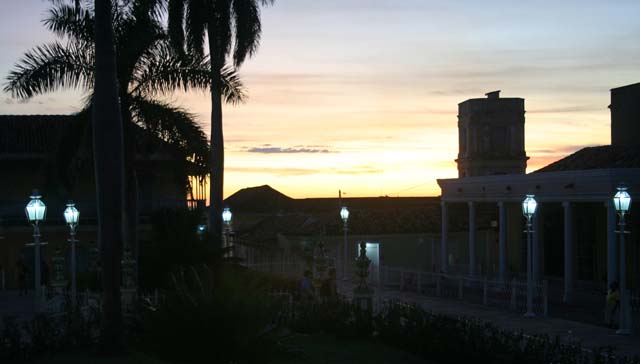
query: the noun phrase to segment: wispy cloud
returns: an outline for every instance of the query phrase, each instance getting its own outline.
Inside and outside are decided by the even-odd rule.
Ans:
[[[527,150],[527,152],[531,157],[535,157],[537,155],[544,155],[550,157],[562,158],[566,156],[584,148],[589,147],[597,146],[597,144],[581,144],[577,145],[560,146],[552,148],[536,148]]]
[[[270,144],[265,144],[258,147],[245,147],[245,151],[249,153],[272,154],[290,154],[313,153],[336,153],[333,151],[331,151],[325,146],[310,145],[306,146],[300,145],[292,147],[281,147],[273,146]]]
[[[238,167],[229,166],[225,167],[225,172],[260,174],[280,176],[298,176],[311,175],[320,173],[320,170],[312,169],[298,168],[294,168],[262,167]]]
[[[226,172],[260,174],[281,176],[297,176],[318,175],[322,174],[329,175],[353,175],[376,174],[384,173],[384,169],[366,165],[350,167],[349,169],[323,168],[317,168],[275,167],[238,167],[230,166],[224,168]]]

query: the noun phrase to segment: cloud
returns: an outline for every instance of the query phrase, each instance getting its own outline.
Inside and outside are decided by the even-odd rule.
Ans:
[[[287,167],[232,167],[234,166],[225,167],[225,172],[261,174],[274,175],[281,177],[292,176],[303,176],[320,174],[333,175],[352,175],[375,174],[385,173],[383,169],[377,168],[370,166],[364,165],[362,166],[356,166],[346,169],[324,168],[319,169]]]
[[[547,157],[551,157],[562,158],[579,150],[589,147],[598,146],[597,144],[578,144],[580,145],[575,145],[559,146],[555,148],[541,148],[531,149],[527,150],[527,154],[532,157],[543,155]]]
[[[236,167],[230,166],[225,168],[226,173],[227,172],[260,174],[264,174],[280,176],[298,176],[318,174],[322,171],[314,169],[296,168],[285,168],[263,167]]]
[[[331,173],[339,174],[344,175],[349,175],[372,174],[379,174],[384,173],[383,169],[367,166],[364,166],[360,167],[356,167],[348,169],[340,170],[330,170]]]
[[[306,146],[300,145],[292,147],[287,147],[285,148],[272,146],[271,144],[265,144],[258,147],[252,147],[246,148],[246,152],[250,153],[271,154],[287,154],[310,153],[335,153],[328,149],[324,146]]]

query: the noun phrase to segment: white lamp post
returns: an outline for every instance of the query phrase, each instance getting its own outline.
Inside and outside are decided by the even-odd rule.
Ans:
[[[527,227],[526,231],[527,235],[527,312],[525,313],[525,317],[533,318],[536,315],[533,311],[533,303],[534,287],[532,267],[532,261],[533,257],[532,252],[532,231],[531,229],[532,225],[531,221],[536,211],[537,203],[533,195],[527,195],[522,204],[523,215],[527,218]]]
[[[626,256],[624,235],[625,233],[625,222],[624,218],[630,207],[631,201],[631,197],[624,187],[618,187],[617,192],[613,198],[615,208],[619,215],[619,226],[618,233],[619,237],[620,261],[619,265],[620,273],[619,290],[620,288],[620,322],[619,329],[615,333],[622,335],[627,335],[631,334],[631,323],[629,298],[626,286]]]
[[[231,208],[225,207],[223,210],[222,215],[222,219],[224,223],[225,227],[225,247],[230,247],[231,245],[229,239],[230,241],[230,233],[231,227],[232,213],[230,209]],[[224,254],[230,257],[234,256],[233,255],[232,252],[228,252]]]
[[[28,220],[32,225],[34,230],[34,242],[26,245],[34,245],[34,259],[35,263],[34,268],[35,274],[34,278],[35,292],[34,290],[35,307],[36,311],[40,311],[41,297],[41,268],[40,247],[42,244],[40,240],[39,223],[45,220],[46,214],[46,205],[40,200],[41,198],[37,190],[34,190],[30,201],[25,208],[25,213]]]
[[[71,290],[72,304],[75,306],[77,302],[77,284],[76,245],[77,241],[76,237],[76,229],[78,225],[79,219],[79,212],[72,201],[69,201],[66,206],[67,206],[63,213],[66,223],[70,229],[70,237],[68,240],[71,246]]]
[[[348,254],[347,233],[348,229],[348,225],[349,211],[346,206],[342,206],[340,213],[340,216],[343,222],[343,232],[344,236],[343,247],[343,281],[346,281],[348,278],[348,260],[347,258]]]

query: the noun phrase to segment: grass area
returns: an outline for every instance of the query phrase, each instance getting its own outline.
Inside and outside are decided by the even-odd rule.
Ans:
[[[282,341],[285,345],[295,350],[297,355],[293,358],[280,360],[275,363],[280,364],[305,363],[315,364],[328,363],[372,364],[395,363],[403,363],[414,364],[427,362],[415,356],[408,353],[385,345],[374,340],[358,339],[339,339],[330,335],[309,335],[295,334]]]

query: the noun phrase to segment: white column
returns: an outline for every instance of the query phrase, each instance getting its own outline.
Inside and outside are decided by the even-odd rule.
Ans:
[[[533,278],[536,283],[540,278],[540,259],[541,261],[540,252],[540,243],[539,234],[542,227],[541,220],[541,204],[538,204],[537,210],[532,219],[532,227],[533,231],[532,238],[532,250],[533,258],[532,256],[533,272]]]
[[[573,266],[573,237],[572,214],[570,202],[566,201],[562,203],[564,210],[564,292],[563,301],[570,304],[573,300],[574,267]]]
[[[447,232],[447,209],[446,202],[442,201],[441,204],[441,262],[441,266],[440,268],[441,272],[447,272],[447,239],[448,241]]]
[[[498,202],[499,214],[499,278],[502,282],[506,280],[507,260],[507,248],[506,244],[507,230],[507,219],[506,208],[503,201]]]
[[[619,278],[618,251],[616,231],[616,209],[611,201],[605,202],[607,218],[607,279],[608,285],[615,281],[617,282]]]
[[[476,267],[475,246],[476,231],[475,220],[475,205],[473,201],[468,202],[469,210],[469,276],[475,276],[476,270],[475,272]]]

